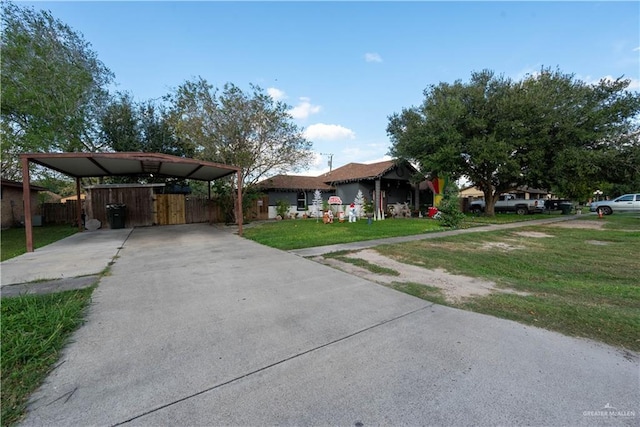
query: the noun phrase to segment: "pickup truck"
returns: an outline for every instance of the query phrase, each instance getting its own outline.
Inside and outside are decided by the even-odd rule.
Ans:
[[[494,208],[496,213],[509,212],[514,212],[519,215],[524,215],[530,213],[540,213],[544,211],[545,207],[545,203],[544,199],[531,199],[527,200],[523,199],[518,199],[512,194],[503,194],[496,203]],[[484,200],[478,200],[472,202],[470,206],[470,211],[477,214],[477,213],[484,212],[485,208],[485,204]]]

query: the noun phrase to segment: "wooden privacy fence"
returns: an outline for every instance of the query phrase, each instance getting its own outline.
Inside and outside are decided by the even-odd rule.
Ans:
[[[210,200],[205,197],[193,196],[156,194],[158,195],[146,195],[135,192],[131,192],[126,196],[109,198],[106,193],[93,192],[89,201],[90,206],[87,210],[86,219],[94,218],[101,221],[104,228],[108,228],[109,224],[106,211],[106,204],[117,203],[127,205],[125,227],[159,225],[201,223],[209,222],[216,223],[225,221],[221,207],[217,200]],[[77,220],[77,201],[68,201],[64,203],[46,203],[41,205],[41,213],[46,224],[66,224],[75,225]]]
[[[214,199],[210,200],[205,197],[199,197],[187,196],[185,202],[185,215],[186,223],[197,223],[210,222],[215,223],[224,222],[222,210],[218,201]]]
[[[65,203],[45,203],[41,205],[41,213],[46,224],[75,224],[77,220],[77,201],[68,201]]]
[[[181,194],[156,194],[154,197],[154,214],[153,223],[160,225],[172,225],[185,224],[186,222],[185,207],[185,196]]]

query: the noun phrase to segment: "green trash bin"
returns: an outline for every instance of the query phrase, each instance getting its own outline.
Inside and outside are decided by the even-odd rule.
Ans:
[[[120,229],[125,228],[126,210],[126,205],[122,204],[110,204],[106,206],[107,214],[109,225],[111,229]]]
[[[572,208],[573,208],[572,204],[568,203],[563,203],[559,205],[559,206],[561,210],[561,214],[563,215],[567,215],[571,214]]]

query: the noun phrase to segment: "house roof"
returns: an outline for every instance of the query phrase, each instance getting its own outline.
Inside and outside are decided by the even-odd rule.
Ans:
[[[23,187],[23,183],[19,182],[2,179],[0,184],[4,187],[9,187],[22,189]],[[43,187],[34,185],[30,185],[30,190],[33,191],[48,191],[48,189]]]
[[[238,167],[157,153],[128,152],[108,153],[75,153],[37,153],[21,154],[21,158],[26,158],[30,161],[76,178],[111,176],[132,176],[153,174],[157,176],[165,176],[206,181],[210,181],[239,172]]]
[[[333,190],[333,187],[327,184],[319,177],[292,175],[277,175],[261,181],[257,184],[258,188],[266,190],[268,189],[273,190],[313,190],[317,189],[322,190]]]
[[[321,176],[322,180],[327,183],[351,182],[379,178],[389,171],[394,168],[397,164],[395,160],[391,160],[370,164],[350,163],[343,166]]]
[[[333,184],[376,179],[381,177],[391,170],[398,166],[397,160],[390,160],[371,164],[350,163],[325,174],[316,177],[293,175],[278,175],[264,180],[257,184],[259,188],[266,190],[312,190],[316,189],[325,190],[334,190]],[[408,162],[406,165],[413,173],[417,172]]]

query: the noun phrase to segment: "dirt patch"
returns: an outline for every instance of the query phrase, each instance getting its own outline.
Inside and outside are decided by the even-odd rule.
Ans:
[[[588,244],[599,246],[604,246],[609,245],[609,242],[603,241],[593,240],[589,240],[585,242]]]
[[[565,221],[551,224],[547,225],[549,227],[572,228],[592,229],[599,230],[603,229],[604,223],[602,222],[586,220],[573,220],[569,221]]]
[[[525,249],[525,247],[521,245],[513,245],[508,243],[502,242],[485,242],[480,248],[484,250],[492,250],[497,249],[505,251],[509,251]]]
[[[384,256],[372,249],[367,249],[351,253],[347,257],[362,259],[376,265],[400,272],[400,276],[392,276],[377,274],[363,268],[331,258],[317,257],[314,260],[360,277],[382,284],[389,285],[394,282],[411,282],[436,287],[441,289],[446,300],[450,302],[458,302],[463,299],[474,296],[483,296],[495,292],[515,293],[523,295],[528,295],[511,289],[503,289],[497,288],[494,282],[449,273],[441,269],[432,270],[417,266],[402,263]]]
[[[519,236],[533,238],[543,238],[554,237],[552,235],[540,232],[532,231],[524,231],[520,232],[514,232],[514,234]]]

